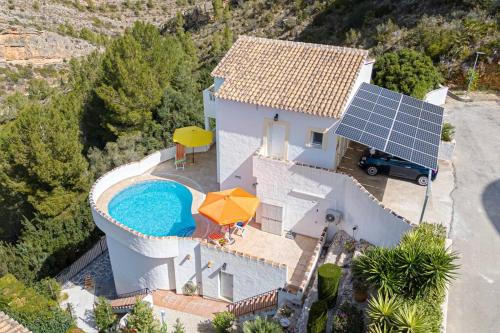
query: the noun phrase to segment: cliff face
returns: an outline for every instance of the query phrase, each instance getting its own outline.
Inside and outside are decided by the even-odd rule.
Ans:
[[[83,40],[60,35],[56,33],[48,31],[40,31],[33,28],[26,28],[18,26],[0,26],[0,63],[27,65],[41,65],[61,63],[74,57],[79,57],[87,54],[94,50],[96,47]]]

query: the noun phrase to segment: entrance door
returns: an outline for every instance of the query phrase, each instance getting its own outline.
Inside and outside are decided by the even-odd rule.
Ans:
[[[168,267],[168,272],[169,288],[170,290],[174,290],[176,289],[175,274],[175,265],[174,260],[173,258],[169,258]]]
[[[285,147],[286,133],[287,129],[285,125],[274,122],[269,124],[268,128],[267,141],[267,151],[269,156],[280,158],[284,159],[285,155]]]
[[[233,300],[233,275],[221,271],[220,274],[220,296],[225,299],[231,301]]]

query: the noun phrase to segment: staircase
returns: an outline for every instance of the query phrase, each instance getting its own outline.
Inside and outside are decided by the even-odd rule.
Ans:
[[[109,301],[112,308],[115,313],[121,313],[128,312],[133,306],[137,300],[142,300],[152,292],[147,288],[125,294],[118,295],[118,298]]]
[[[264,312],[274,310],[277,308],[278,302],[278,293],[279,289],[276,289],[257,295],[232,303],[228,305],[228,311],[232,313],[237,317],[240,317],[248,315],[254,315],[260,312]]]

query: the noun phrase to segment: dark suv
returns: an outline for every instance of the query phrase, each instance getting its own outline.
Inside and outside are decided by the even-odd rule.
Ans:
[[[366,148],[358,164],[361,168],[365,170],[368,175],[374,176],[380,173],[384,173],[389,175],[408,179],[412,180],[416,180],[419,185],[424,186],[428,185],[428,173],[429,169],[391,155],[378,151],[374,151]],[[436,178],[438,171],[436,170],[432,170],[432,181]]]

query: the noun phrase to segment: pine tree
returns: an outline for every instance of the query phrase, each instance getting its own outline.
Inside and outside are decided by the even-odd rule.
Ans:
[[[38,104],[29,104],[9,126],[0,140],[0,184],[6,195],[10,197],[14,196],[20,207],[24,205],[25,209],[20,215],[31,216],[34,212],[46,217],[57,216],[73,203],[78,202],[88,188],[89,184],[88,164],[82,154],[83,147],[80,141],[79,120],[80,99],[70,94],[66,96],[61,95],[54,98],[52,102],[45,106]]]

